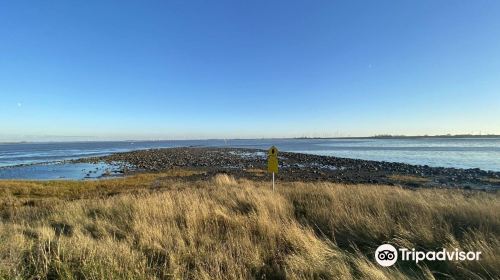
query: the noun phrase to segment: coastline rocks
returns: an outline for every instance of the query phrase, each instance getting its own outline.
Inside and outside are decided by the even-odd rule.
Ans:
[[[411,165],[402,163],[382,162],[285,152],[280,152],[280,171],[277,175],[277,180],[288,181],[328,181],[353,184],[363,183],[399,185],[409,187],[461,187],[466,188],[496,190],[500,188],[500,173],[475,169],[462,169]],[[176,168],[202,169],[209,174],[221,172],[227,173],[239,178],[247,178],[255,180],[269,180],[266,171],[266,151],[254,149],[220,148],[166,148],[164,149],[140,150],[129,152],[112,154],[108,156],[82,159],[77,161],[92,162],[104,161],[104,162],[123,165],[122,172],[127,173],[131,171],[152,171],[156,172]]]

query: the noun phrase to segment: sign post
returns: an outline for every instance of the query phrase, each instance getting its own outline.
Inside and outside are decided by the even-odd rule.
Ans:
[[[274,146],[272,146],[268,151],[268,172],[271,173],[272,173],[272,177],[273,191],[274,193],[275,185],[275,173],[278,173],[278,149]]]

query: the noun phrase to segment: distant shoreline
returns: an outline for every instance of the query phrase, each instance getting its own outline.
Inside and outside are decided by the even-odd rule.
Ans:
[[[279,138],[281,137],[259,138],[218,138],[196,139],[149,139],[143,140],[145,139],[113,140],[92,140],[70,141],[0,141],[0,144],[33,144],[56,143],[81,143],[104,142],[151,142],[174,141],[221,141],[244,140],[285,140],[289,139],[298,140],[324,140],[335,139],[339,140],[360,139],[491,139],[500,138],[500,135],[495,135],[491,134],[487,135],[471,135],[466,134],[462,135],[426,135],[416,136],[394,135],[383,135],[351,137],[287,137]]]
[[[288,138],[291,139],[308,139],[306,140],[315,139],[372,139],[427,139],[431,138],[440,139],[454,139],[452,138],[459,139],[481,139],[496,138],[500,138],[500,135],[431,135],[433,136],[426,135],[420,136],[390,135],[376,135],[378,136],[358,137],[304,137]],[[287,139],[286,137],[282,139]]]

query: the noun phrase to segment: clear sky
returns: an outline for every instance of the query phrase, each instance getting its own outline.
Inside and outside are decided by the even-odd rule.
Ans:
[[[0,140],[48,140],[225,138],[319,136],[370,136],[376,134],[393,134],[500,133],[500,1],[465,0],[371,1],[233,1],[124,1],[33,1],[0,1]]]

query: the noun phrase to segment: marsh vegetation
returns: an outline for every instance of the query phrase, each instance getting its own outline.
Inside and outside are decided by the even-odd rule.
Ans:
[[[500,276],[500,201],[498,193],[432,189],[409,190],[391,186],[288,182],[279,184],[274,194],[267,182],[238,179],[221,174],[206,180],[184,180],[196,171],[172,170],[166,173],[140,174],[125,178],[91,181],[0,181],[0,278],[11,279],[431,279],[463,278],[474,279],[488,279]],[[423,262],[417,265],[402,261],[392,268],[383,268],[374,261],[373,252],[382,243],[420,249],[457,248],[482,252],[482,260],[473,262]]]

